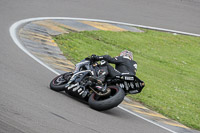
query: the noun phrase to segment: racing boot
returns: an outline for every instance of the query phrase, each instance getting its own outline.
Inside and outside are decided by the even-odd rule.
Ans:
[[[100,79],[97,77],[89,77],[89,80],[95,83],[95,84],[94,88],[101,92],[106,92],[106,86],[104,86],[104,85],[101,80],[102,79]]]

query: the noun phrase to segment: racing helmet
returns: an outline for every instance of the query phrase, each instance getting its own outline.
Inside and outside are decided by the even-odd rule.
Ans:
[[[133,53],[131,51],[125,50],[121,52],[120,55],[120,56],[127,57],[132,60],[133,60]]]

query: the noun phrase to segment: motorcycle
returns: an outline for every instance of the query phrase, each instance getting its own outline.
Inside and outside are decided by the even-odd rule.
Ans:
[[[96,61],[94,61],[89,57],[76,64],[74,72],[67,72],[58,76],[51,81],[50,84],[50,88],[55,91],[60,92],[60,91],[64,91],[70,95],[84,100],[88,103],[90,107],[96,110],[101,111],[110,109],[115,107],[119,105],[127,94],[136,94],[141,92],[145,85],[144,82],[134,75],[130,75],[126,74],[118,75],[112,78],[108,76],[106,78],[104,83],[103,81],[103,91],[96,88],[95,86],[98,82],[92,78],[97,76],[95,67],[101,67],[101,64],[105,63],[107,61],[102,60],[100,64]]]

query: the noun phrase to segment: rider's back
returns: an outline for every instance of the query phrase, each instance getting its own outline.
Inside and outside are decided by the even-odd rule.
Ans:
[[[115,58],[118,58],[116,59],[120,61],[120,63],[117,63],[115,67],[119,72],[123,73],[127,73],[133,75],[137,74],[136,73],[137,67],[137,63],[133,60],[131,60],[127,58],[121,57],[123,56],[119,56]]]

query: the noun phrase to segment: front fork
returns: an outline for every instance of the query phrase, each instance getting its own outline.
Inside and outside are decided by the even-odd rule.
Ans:
[[[80,82],[85,76],[89,75],[93,75],[93,72],[90,70],[84,70],[86,71],[81,71],[74,74],[73,75],[65,86],[65,88],[72,87],[70,86],[72,82],[75,82],[76,84]]]

